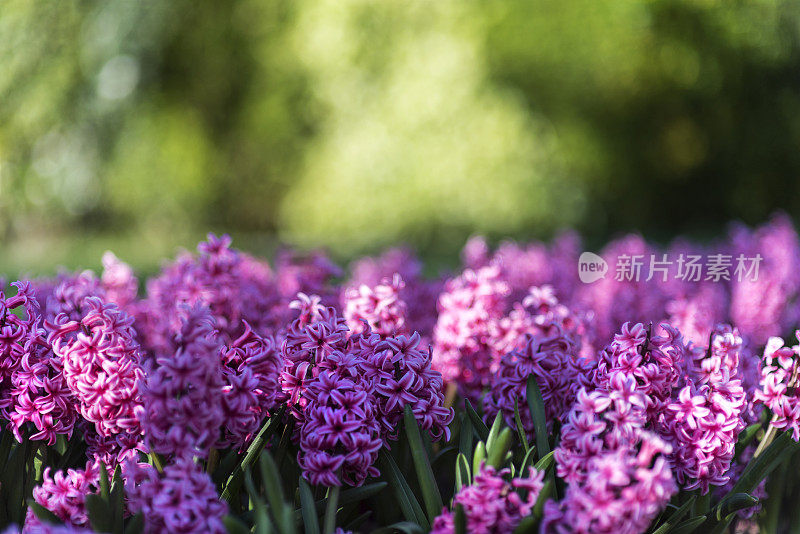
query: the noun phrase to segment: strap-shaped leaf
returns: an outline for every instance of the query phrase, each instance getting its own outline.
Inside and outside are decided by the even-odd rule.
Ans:
[[[526,387],[527,401],[531,416],[534,423],[535,434],[537,450],[540,458],[546,456],[550,451],[550,446],[546,426],[546,419],[544,403],[539,387],[535,380],[535,376],[531,375],[528,378]]]
[[[323,534],[333,534],[336,527],[336,517],[339,506],[338,502],[340,490],[340,486],[333,486],[328,489],[328,494],[326,498],[326,510],[324,518],[323,530]]]
[[[226,529],[229,534],[250,534],[250,530],[242,521],[232,515],[228,515],[223,518],[223,524],[225,525]]]
[[[320,534],[320,528],[314,500],[310,487],[302,476],[299,479],[299,490],[303,523],[306,534]]]
[[[704,524],[706,520],[706,516],[701,516],[699,517],[693,518],[685,521],[676,526],[671,532],[670,530],[670,534],[689,534],[695,531],[700,525]]]
[[[142,534],[144,530],[144,515],[140,512],[130,518],[124,530],[124,534]]]
[[[29,503],[29,506],[37,518],[44,523],[55,525],[62,525],[63,521],[60,519],[52,512],[32,499]]]
[[[534,467],[538,471],[546,471],[550,469],[554,465],[555,461],[554,456],[554,451],[550,451],[537,462]]]
[[[461,453],[459,453],[456,462],[455,485],[454,493],[458,493],[463,487],[470,485],[472,481],[469,465],[465,456]]]
[[[512,434],[511,429],[506,428],[501,431],[499,435],[492,443],[488,451],[488,458],[487,463],[496,469],[500,469],[512,444]]]
[[[427,519],[420,505],[411,489],[394,460],[384,448],[379,453],[379,459],[381,463],[383,475],[387,477],[389,484],[393,489],[404,517],[410,522],[420,525],[423,529],[427,530],[430,524]]]
[[[514,404],[514,416],[517,433],[526,455],[530,448],[526,432],[522,423],[519,409],[519,405],[516,398]]]
[[[489,436],[489,429],[475,410],[469,400],[465,400],[465,410],[472,424],[480,439],[485,442]]]
[[[656,529],[652,534],[667,534],[672,529],[678,525],[683,518],[690,510],[696,499],[696,496],[693,496],[671,514],[669,518]]]
[[[85,503],[90,523],[94,531],[108,533],[112,532],[113,526],[113,512],[107,501],[103,499],[100,495],[90,494],[85,497]]]
[[[483,463],[486,458],[486,451],[484,442],[480,441],[476,446],[473,456],[473,462],[472,471],[473,477],[477,475],[480,471]]]
[[[454,520],[454,534],[467,534],[467,522],[465,513],[462,505],[458,503],[455,507]]]
[[[420,433],[419,427],[410,406],[406,404],[404,412],[404,424],[407,438],[426,510],[429,522],[439,515],[443,507],[443,503]]]

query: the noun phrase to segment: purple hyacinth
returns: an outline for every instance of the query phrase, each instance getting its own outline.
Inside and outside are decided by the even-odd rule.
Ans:
[[[529,376],[533,376],[540,390],[544,401],[548,426],[552,427],[552,421],[564,419],[573,403],[577,393],[585,382],[589,367],[579,356],[574,338],[564,334],[560,326],[553,324],[543,335],[528,336],[523,348],[511,352],[502,359],[489,391],[484,398],[484,407],[487,421],[491,421],[499,411],[508,425],[515,428],[515,406],[517,406],[521,421],[529,439],[534,439],[534,424],[527,406],[527,383]]]
[[[222,402],[223,420],[222,435],[218,444],[222,448],[233,446],[243,448],[258,430],[262,422],[277,402],[279,387],[278,379],[283,363],[273,338],[259,336],[248,323],[244,322],[245,330],[240,336],[219,350],[222,363]]]
[[[791,430],[795,441],[800,440],[800,388],[798,388],[798,375],[800,371],[798,360],[800,353],[800,345],[786,347],[782,338],[772,337],[767,342],[764,352],[764,357],[761,367],[761,387],[755,394],[756,400],[771,410],[774,415],[770,425],[778,429]],[[794,334],[800,341],[800,330]]]
[[[358,333],[351,332],[333,308],[320,309],[316,298],[301,295],[295,305],[300,314],[290,327],[281,349],[286,364],[281,377],[283,391],[292,412],[300,423],[298,460],[306,477],[314,484],[337,485],[346,484],[359,485],[369,476],[378,475],[373,464],[384,441],[394,437],[405,406],[409,404],[420,425],[436,439],[450,435],[447,427],[453,416],[452,410],[444,408],[441,375],[431,369],[430,354],[418,350],[420,335],[382,338],[369,330]]]
[[[51,331],[48,337],[54,352],[63,361],[63,372],[67,385],[77,400],[80,413],[88,421],[94,423],[97,432],[104,436],[126,433],[136,434],[140,432],[139,423],[134,413],[141,401],[139,395],[139,384],[144,375],[141,367],[139,348],[133,327],[133,319],[115,305],[107,303],[96,297],[87,297],[81,304],[83,314],[79,320],[72,319],[65,313],[60,313],[48,327]]]
[[[163,472],[159,474],[153,469],[143,469],[138,476],[142,479],[135,484],[127,483],[130,512],[144,514],[146,532],[168,532],[178,534],[222,534],[227,532],[223,523],[223,519],[227,513],[227,506],[217,495],[214,485],[209,476],[193,460],[183,458],[165,466]]]
[[[506,481],[510,473],[509,469],[496,470],[490,466],[482,465],[480,471],[475,475],[473,484],[463,488],[453,497],[453,510],[459,505],[463,508],[467,532],[478,534],[502,534],[513,532],[523,519],[530,515],[542,489],[544,472],[538,472],[531,466],[527,477],[519,477]],[[445,509],[433,522],[432,534],[453,534],[455,530],[453,513]]]
[[[223,420],[222,398],[223,384],[220,356],[221,344],[214,334],[212,316],[207,308],[197,306],[193,308],[182,308],[180,318],[182,325],[169,341],[168,348],[146,363],[146,377],[142,389],[142,405],[138,412],[147,444],[156,452],[181,456],[207,456],[209,449],[218,441],[220,424]]]

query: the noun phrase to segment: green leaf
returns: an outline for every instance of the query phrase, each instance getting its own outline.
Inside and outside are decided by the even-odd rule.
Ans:
[[[719,503],[715,515],[717,520],[721,520],[725,517],[740,510],[755,506],[759,503],[758,499],[746,493],[736,493],[736,494],[729,496]]]
[[[536,451],[536,446],[529,448],[526,453],[520,466],[519,472],[521,473],[521,476],[525,476],[528,470],[528,467],[532,466],[534,459]]]
[[[510,448],[512,443],[512,434],[511,429],[505,428],[500,434],[492,443],[488,448],[488,464],[497,469],[500,469],[505,460],[506,455]]]
[[[407,438],[422,494],[429,522],[439,515],[443,507],[443,502],[424,447],[417,422],[409,405],[405,405],[404,424]]]
[[[468,462],[471,460],[472,453],[473,433],[473,428],[470,419],[467,415],[462,414],[459,441],[459,452],[466,457]]]
[[[532,516],[524,517],[515,529],[514,528],[513,534],[536,534],[538,531],[538,520]]]
[[[522,423],[520,414],[519,407],[517,400],[515,398],[514,407],[514,416],[517,433],[526,455],[530,449],[530,447],[524,427]]]
[[[465,400],[465,409],[470,420],[480,439],[485,442],[489,436],[489,429],[475,410],[469,400]]]
[[[409,534],[422,534],[426,531],[416,523],[408,522],[399,522],[388,526],[374,530],[373,530],[371,534],[394,534],[398,533]]]
[[[31,509],[34,513],[36,517],[44,523],[56,525],[63,525],[63,521],[56,516],[56,515],[46,508],[41,505],[37,502],[33,500],[30,500],[29,505]]]
[[[354,519],[345,525],[344,530],[347,531],[358,532],[365,521],[372,515],[372,511],[367,511],[358,516]]]
[[[555,461],[554,456],[554,451],[550,451],[537,462],[534,467],[538,471],[547,471],[553,466]]]
[[[760,455],[752,458],[741,475],[727,495],[719,502],[722,503],[725,499],[738,493],[751,493],[761,481],[771,472],[780,465],[785,458],[800,448],[797,443],[793,441],[787,432],[782,432]]]
[[[121,468],[118,464],[114,472],[113,476],[109,502],[113,511],[113,532],[120,534],[124,532],[124,514],[125,510],[124,497],[124,482],[121,473]]]
[[[271,526],[266,505],[263,500],[259,496],[254,484],[250,468],[245,468],[244,480],[251,502],[254,508],[254,512],[255,534],[268,534],[271,530]],[[273,508],[273,513],[278,514],[282,508]]]
[[[328,489],[327,501],[323,527],[323,534],[333,534],[336,527],[336,517],[339,506],[338,502],[340,490],[340,486],[333,486]]]
[[[486,452],[485,445],[483,441],[479,441],[475,449],[473,456],[473,461],[472,472],[474,478],[480,472],[482,464],[486,457]]]
[[[282,405],[276,414],[272,416],[264,423],[248,448],[242,462],[237,465],[229,477],[221,494],[221,499],[229,502],[235,493],[240,489],[244,471],[245,468],[250,466],[264,447],[266,441],[274,432],[282,419],[286,409],[286,405]]]
[[[738,457],[738,454],[752,442],[756,436],[758,432],[762,427],[762,423],[754,423],[746,428],[739,434],[736,446],[736,457]]]
[[[534,423],[535,434],[537,450],[540,457],[545,457],[550,451],[550,446],[546,426],[546,419],[544,403],[540,390],[533,375],[529,375],[526,388],[527,401],[531,416]]]
[[[540,520],[543,516],[544,506],[546,502],[554,492],[555,484],[554,480],[551,478],[546,480],[534,506],[533,517]]]
[[[454,534],[467,534],[467,522],[465,513],[462,504],[457,504],[455,508],[454,519]]]
[[[319,534],[320,530],[318,518],[314,500],[310,487],[302,476],[299,479],[299,489],[302,515],[304,528],[306,534]]]
[[[144,515],[140,512],[130,518],[124,530],[124,534],[142,534],[144,530]]]
[[[689,534],[693,532],[701,525],[706,521],[706,516],[701,516],[699,517],[693,518],[683,522],[676,526],[674,530],[670,531],[671,534]]]
[[[498,411],[494,419],[488,436],[486,440],[486,445],[487,451],[490,451],[494,443],[497,439],[503,426],[503,421],[501,412]]]
[[[100,495],[90,494],[85,497],[85,503],[89,520],[94,531],[108,533],[112,532],[113,526],[113,512],[107,501],[103,499]]]
[[[462,453],[458,453],[456,462],[455,485],[455,489],[454,493],[458,493],[463,487],[470,485],[472,480],[471,478],[470,469],[466,458]]]
[[[388,479],[389,484],[393,489],[404,517],[411,522],[421,525],[423,529],[429,529],[429,523],[420,505],[411,489],[394,460],[384,448],[379,453],[379,457],[382,467],[382,472]]]
[[[110,483],[108,471],[106,466],[104,462],[100,462],[99,469],[99,483],[100,495],[103,500],[108,501],[110,496]]]
[[[690,510],[696,499],[696,496],[693,496],[671,514],[669,518],[656,529],[652,534],[666,534],[679,523]]]
[[[239,519],[232,515],[228,515],[223,518],[223,522],[229,534],[250,534],[250,529]]]
[[[269,452],[265,449],[261,454],[259,460],[259,465],[262,479],[268,502],[278,523],[278,530],[283,534],[287,534],[291,527],[283,522],[281,512],[288,506],[284,499],[280,478],[278,474],[277,468]],[[293,523],[293,518],[290,518],[290,522]]]

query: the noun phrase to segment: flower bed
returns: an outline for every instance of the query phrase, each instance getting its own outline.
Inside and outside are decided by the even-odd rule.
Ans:
[[[346,273],[320,253],[279,252],[273,265],[231,248],[230,238],[210,236],[193,254],[183,253],[142,285],[128,266],[108,252],[100,277],[89,271],[12,283],[0,297],[0,466],[0,521],[9,532],[320,532],[555,533],[732,532],[761,527],[767,532],[794,529],[799,485],[786,472],[800,448],[799,348],[781,339],[800,325],[800,242],[788,218],[778,216],[757,230],[736,225],[726,238],[705,246],[682,239],[662,248],[633,235],[613,241],[598,255],[582,254],[579,238],[565,233],[550,244],[504,242],[494,252],[479,238],[466,243],[461,272],[424,279],[419,261],[404,248],[356,261]]]

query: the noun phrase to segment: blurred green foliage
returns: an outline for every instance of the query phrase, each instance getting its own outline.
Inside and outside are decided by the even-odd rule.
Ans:
[[[19,268],[22,257],[33,267],[78,261],[96,249],[81,242],[121,243],[135,264],[150,266],[179,243],[187,245],[209,227],[255,237],[246,242],[287,241],[304,246],[328,246],[342,257],[403,240],[431,253],[453,253],[470,233],[526,238],[546,237],[561,227],[574,226],[596,241],[622,230],[638,229],[655,238],[716,232],[732,217],[757,223],[778,207],[800,216],[800,4],[787,1],[638,0],[382,1],[243,0],[227,2],[169,2],[5,0],[0,9],[0,267]]]

